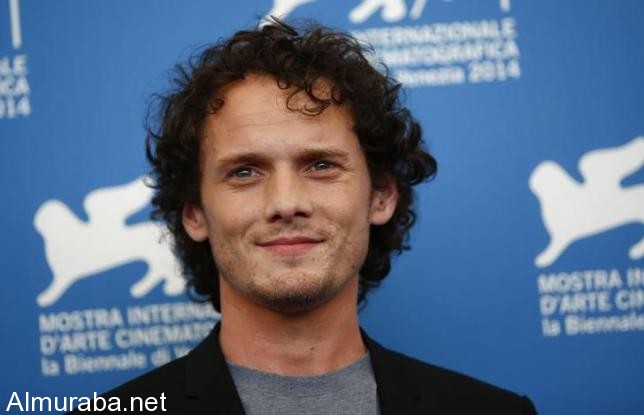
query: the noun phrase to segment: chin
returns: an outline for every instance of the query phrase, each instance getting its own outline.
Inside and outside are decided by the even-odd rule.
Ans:
[[[287,313],[300,313],[312,310],[333,299],[343,286],[338,286],[332,281],[300,281],[300,284],[292,284],[292,279],[289,284],[273,284],[273,286],[265,290],[254,290],[250,296],[253,301],[267,308],[278,312]],[[284,285],[291,285],[287,287]]]

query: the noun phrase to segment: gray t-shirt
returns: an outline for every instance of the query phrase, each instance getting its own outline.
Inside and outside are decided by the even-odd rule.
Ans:
[[[284,376],[263,372],[229,363],[228,366],[246,413],[250,415],[299,415],[303,414],[312,415],[325,414],[376,415],[380,413],[375,379],[368,353],[354,363],[336,371],[316,376],[304,377]]]

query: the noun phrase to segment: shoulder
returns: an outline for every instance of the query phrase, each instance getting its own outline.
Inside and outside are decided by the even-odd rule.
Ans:
[[[220,413],[233,414],[240,413],[241,403],[235,389],[224,358],[218,344],[218,334],[219,326],[215,326],[207,337],[186,355],[136,378],[101,395],[100,399],[110,404],[120,403],[120,410],[109,406],[106,412],[144,412],[182,414]],[[78,411],[73,413],[89,413],[86,411]],[[105,409],[94,412],[105,413]]]
[[[104,396],[108,397],[129,397],[136,396],[145,398],[150,397],[159,396],[163,393],[170,396],[184,393],[185,387],[186,357],[184,356],[167,364],[148,372],[125,383],[105,393]]]
[[[492,404],[499,407],[511,408],[522,407],[527,399],[518,394],[464,374],[438,366],[424,362],[397,352],[392,352],[393,356],[405,369],[407,373],[413,381],[428,388],[448,401],[457,402],[464,400],[468,402],[476,402],[478,407],[483,404]]]
[[[185,393],[185,379],[186,357],[182,357],[165,365],[148,372],[102,394],[98,400],[102,402],[98,404],[99,408],[105,404],[105,409],[87,411],[79,408],[68,414],[107,413],[129,411],[137,412],[142,411],[153,412],[165,412],[181,406],[183,397]]]
[[[536,410],[530,400],[526,397],[463,374],[428,363],[385,348],[370,340],[371,344],[372,361],[378,384],[390,389],[399,389],[398,396],[402,396],[406,393],[412,395],[411,399],[424,410],[445,414],[472,413],[517,414],[535,414]],[[394,396],[394,392],[389,395]]]

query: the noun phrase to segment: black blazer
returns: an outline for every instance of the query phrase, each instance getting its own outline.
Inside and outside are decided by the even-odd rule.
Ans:
[[[474,379],[406,356],[386,349],[362,333],[363,339],[369,352],[376,380],[380,406],[382,415],[417,414],[479,414],[502,415],[537,414],[529,399]],[[159,406],[156,412],[172,415],[222,414],[231,415],[244,414],[243,407],[219,345],[219,324],[205,339],[187,355],[137,378],[103,395],[106,399],[118,397],[122,407],[129,407],[131,397],[139,397],[144,400],[148,397],[160,398],[163,392],[165,396],[165,413]],[[89,412],[72,412],[81,415]]]

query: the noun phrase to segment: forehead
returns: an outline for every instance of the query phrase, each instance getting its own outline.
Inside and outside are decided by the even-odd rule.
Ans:
[[[351,136],[357,142],[353,128],[353,118],[347,105],[332,104],[319,114],[309,116],[306,112],[318,106],[302,91],[292,96],[292,90],[281,89],[273,77],[250,74],[245,79],[233,83],[222,91],[223,105],[214,113],[206,118],[205,133],[206,142],[220,150],[233,146],[259,147],[274,144],[276,140],[288,140],[301,145],[314,142],[336,141],[346,136]],[[319,81],[314,88],[315,95],[321,98],[329,98],[331,93],[331,86],[328,82]]]

